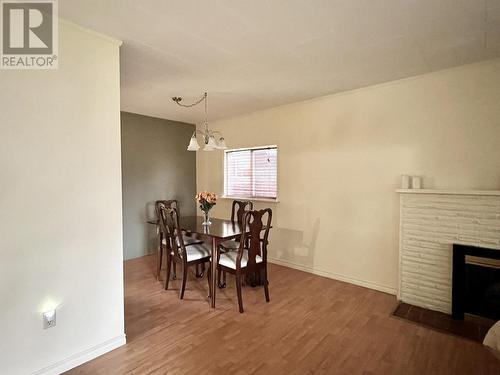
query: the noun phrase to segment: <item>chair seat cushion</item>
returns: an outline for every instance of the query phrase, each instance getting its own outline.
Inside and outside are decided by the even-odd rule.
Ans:
[[[186,246],[196,244],[202,244],[203,242],[202,240],[191,237],[184,234],[183,233],[183,237],[184,245]]]
[[[183,234],[184,245],[187,246],[195,244],[199,244],[203,243],[203,241]],[[166,245],[166,240],[164,237],[162,241],[163,245]]]
[[[223,250],[236,250],[239,248],[240,244],[240,242],[238,241],[231,240],[227,240],[223,242],[220,245]]]
[[[220,255],[219,264],[226,267],[234,269],[236,269],[236,260],[238,253],[237,251],[228,251],[230,252],[223,253]],[[245,248],[245,250],[243,250],[243,255],[241,261],[241,268],[245,268],[247,266],[248,260],[248,252]],[[256,263],[260,263],[263,261],[262,260],[261,256],[257,255],[256,258]]]
[[[198,260],[204,258],[210,258],[211,254],[211,249],[204,244],[193,244],[191,245],[186,247],[187,258],[187,262],[190,262]]]

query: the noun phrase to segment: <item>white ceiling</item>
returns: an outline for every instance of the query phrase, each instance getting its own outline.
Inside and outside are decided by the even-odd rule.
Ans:
[[[121,69],[122,110],[188,122],[201,122],[202,108],[185,109],[175,106],[170,97],[183,96],[186,103],[201,96],[205,90],[209,92],[209,119],[222,118],[323,95],[352,89],[500,56],[500,0],[213,0],[60,0],[59,5],[60,16],[83,26],[122,40]]]

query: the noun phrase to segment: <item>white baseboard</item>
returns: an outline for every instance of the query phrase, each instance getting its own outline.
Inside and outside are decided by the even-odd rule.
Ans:
[[[93,359],[126,344],[126,337],[124,333],[123,335],[118,336],[67,358],[61,361],[55,363],[33,373],[33,375],[57,375],[69,370]]]
[[[286,260],[274,258],[268,256],[268,261],[271,263],[295,269],[325,277],[345,282],[379,291],[393,295],[397,295],[397,289],[392,287],[387,286],[378,284],[372,282],[361,280],[343,275],[332,272],[298,264],[297,263]]]

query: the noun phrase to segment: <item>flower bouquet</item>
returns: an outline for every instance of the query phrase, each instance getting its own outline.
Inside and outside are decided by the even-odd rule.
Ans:
[[[198,203],[200,208],[204,214],[204,220],[202,224],[203,225],[209,225],[211,224],[209,216],[209,211],[215,204],[216,206],[217,196],[215,193],[211,192],[202,192],[197,194],[196,194],[195,198]]]

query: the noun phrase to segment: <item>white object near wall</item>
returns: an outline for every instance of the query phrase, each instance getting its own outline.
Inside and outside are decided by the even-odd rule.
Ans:
[[[409,189],[410,187],[410,176],[408,175],[402,175],[401,178],[401,188],[404,189]]]
[[[421,189],[422,187],[422,178],[419,176],[413,176],[412,179],[412,188],[415,189]]]
[[[422,190],[400,189],[400,196],[400,257],[398,299],[410,304],[446,313],[451,313],[452,271],[452,245],[456,243],[496,249],[500,249],[500,191],[461,191],[420,189]]]
[[[500,321],[499,321],[493,325],[488,332],[484,339],[483,344],[491,349],[494,355],[500,360]]]

